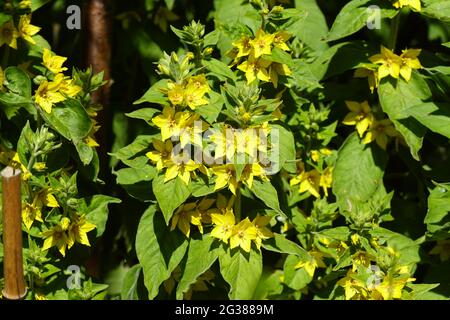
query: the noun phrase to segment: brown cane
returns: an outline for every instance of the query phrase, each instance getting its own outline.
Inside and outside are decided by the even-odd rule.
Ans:
[[[8,166],[1,172],[3,193],[3,223],[4,277],[4,288],[2,292],[4,298],[12,300],[18,300],[25,296],[27,291],[23,271],[22,240],[21,217],[21,171]]]

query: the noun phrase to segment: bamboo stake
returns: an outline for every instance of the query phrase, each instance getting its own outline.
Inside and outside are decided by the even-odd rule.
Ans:
[[[110,130],[111,113],[109,104],[111,80],[111,57],[112,53],[111,36],[112,25],[111,0],[87,0],[83,9],[84,15],[83,38],[84,36],[84,60],[86,67],[92,67],[93,73],[104,72],[104,80],[110,81],[91,95],[92,102],[101,104],[104,108],[98,114],[97,121],[102,125],[96,136],[100,145],[99,150],[101,176],[105,175],[103,168],[107,168],[108,158],[107,153],[109,149],[108,144],[108,133]]]
[[[25,296],[27,291],[23,271],[22,240],[21,217],[21,171],[8,166],[1,173],[2,178],[3,212],[3,242],[4,256],[3,260],[4,266],[4,288],[2,293],[5,298],[11,300],[16,300],[21,299]]]

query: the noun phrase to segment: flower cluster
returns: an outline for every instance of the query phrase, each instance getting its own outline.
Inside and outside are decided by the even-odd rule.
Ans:
[[[362,67],[355,71],[355,77],[360,78],[368,77],[369,86],[372,92],[378,85],[381,79],[390,76],[396,79],[398,79],[401,75],[407,82],[410,81],[413,70],[423,68],[418,58],[421,52],[421,49],[409,49],[403,50],[400,56],[383,46],[382,45],[380,54],[375,54],[369,58],[372,64],[363,64]]]
[[[253,39],[245,35],[237,41],[233,43],[234,48],[229,54],[233,59],[232,65],[238,65],[237,68],[245,73],[246,81],[250,83],[257,79],[266,82],[272,82],[275,88],[277,88],[279,75],[287,76],[291,75],[291,71],[286,64],[273,61],[270,57],[274,47],[283,51],[291,51],[286,43],[292,35],[285,31],[279,31],[273,34],[267,33],[260,28]],[[240,61],[245,58],[245,61]]]
[[[308,192],[316,198],[320,198],[320,189],[322,189],[326,197],[328,197],[328,190],[333,182],[333,166],[329,166],[322,170],[319,165],[319,167],[315,167],[310,170],[305,170],[305,165],[303,162],[299,162],[297,166],[297,175],[291,178],[289,182],[291,186],[299,185],[298,193]],[[311,150],[311,160],[317,164],[322,158],[330,156],[333,152],[327,148],[323,148],[319,150]]]
[[[36,44],[35,40],[32,37],[37,34],[40,30],[40,28],[31,24],[31,14],[24,14],[19,17],[19,20],[16,29],[13,19],[4,22],[2,26],[0,26],[0,47],[6,45],[14,49],[18,48],[17,39],[21,38],[31,44]]]
[[[53,105],[63,101],[69,98],[75,97],[82,89],[82,88],[75,84],[72,78],[64,75],[63,71],[68,70],[63,65],[67,58],[53,54],[49,49],[43,48],[43,64],[49,72],[48,78],[42,81],[35,93],[35,103],[39,106],[47,113],[51,113]]]
[[[402,138],[399,133],[394,127],[391,121],[388,119],[377,120],[374,115],[367,101],[360,103],[353,101],[344,101],[350,111],[346,116],[342,122],[346,125],[355,125],[356,129],[364,144],[368,144],[374,141],[383,149],[386,150],[389,138]],[[362,136],[366,133],[364,137]]]

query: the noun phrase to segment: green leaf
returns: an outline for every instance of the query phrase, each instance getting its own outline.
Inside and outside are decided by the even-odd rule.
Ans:
[[[384,112],[386,112],[396,128],[404,137],[410,149],[411,154],[415,160],[419,159],[418,153],[422,146],[423,138],[426,131],[425,127],[412,117],[408,117],[404,114],[405,110],[413,106],[420,104],[425,100],[431,98],[431,93],[427,84],[423,78],[414,71],[411,80],[407,83],[401,79],[397,80],[390,79],[388,80],[383,79],[379,85],[378,92],[381,106]]]
[[[376,145],[364,145],[355,131],[345,141],[339,150],[333,174],[333,192],[336,196],[339,203],[346,208],[354,202],[365,202],[371,198],[378,188],[383,183],[382,179],[387,160],[386,154]]]
[[[210,99],[207,105],[201,106],[196,109],[196,112],[202,116],[208,123],[213,124],[217,119],[221,111],[224,104],[224,100],[222,95],[217,93],[213,91],[212,91],[208,93]]]
[[[350,35],[358,31],[366,26],[372,12],[372,11],[367,8],[371,5],[377,5],[380,9],[380,14],[381,18],[393,18],[398,12],[391,4],[387,4],[380,0],[353,0],[346,4],[341,10],[337,16],[332,26],[327,38],[327,41],[334,41]]]
[[[253,182],[251,190],[255,196],[264,202],[266,206],[274,210],[283,215],[285,214],[280,209],[277,191],[273,186],[270,181],[255,180]]]
[[[20,162],[25,166],[27,166],[29,162],[29,157],[32,150],[32,143],[34,139],[34,133],[30,127],[29,121],[28,120],[26,124],[24,127],[21,132],[17,145],[17,152],[19,156]]]
[[[158,175],[153,181],[153,191],[163,214],[167,225],[168,225],[174,211],[176,209],[191,195],[190,191],[187,185],[178,177],[164,183],[164,175]]]
[[[229,298],[233,300],[248,300],[252,298],[262,273],[262,257],[260,253],[252,249],[249,254],[238,249],[234,250],[226,249],[228,250],[220,250],[219,257],[220,271],[224,279],[230,286]]]
[[[306,13],[285,29],[290,32],[300,39],[315,51],[324,51],[328,46],[324,40],[328,32],[328,26],[324,15],[318,5],[316,0],[295,0],[295,7]]]
[[[36,113],[36,110],[31,99],[19,95],[14,93],[8,93],[0,92],[0,104],[8,120],[12,119],[16,115],[20,108],[25,108],[29,113],[34,114]]]
[[[26,98],[31,99],[31,82],[29,77],[24,71],[19,68],[15,67],[7,67],[4,72],[4,78],[5,76],[4,82],[5,86],[11,91]]]
[[[117,176],[116,183],[123,185],[131,185],[143,181],[151,181],[157,174],[157,169],[153,166],[147,165],[141,168],[124,168],[119,170],[113,173]]]
[[[12,17],[8,14],[7,14],[4,12],[0,12],[0,26],[1,26],[5,23],[9,21]]]
[[[162,112],[160,110],[152,108],[141,108],[141,109],[134,111],[130,113],[125,113],[125,115],[131,118],[140,119],[141,119],[147,122],[150,122],[154,116],[155,112],[156,113]]]
[[[230,79],[234,82],[236,81],[236,77],[235,75],[228,65],[216,59],[212,58],[209,60],[203,60],[202,63],[206,68],[207,69],[215,75],[219,75],[225,77],[221,79],[221,80],[225,80],[224,78],[226,78]]]
[[[425,236],[416,240],[413,240],[403,235],[389,230],[384,228],[378,227],[374,227],[370,232],[371,236],[378,238],[381,243],[386,242],[389,247],[393,248],[396,252],[400,253],[397,261],[398,265],[409,265],[417,263],[421,260],[419,252],[420,245],[424,240]]]
[[[216,45],[219,39],[220,35],[220,30],[219,30],[216,29],[211,32],[205,35],[204,40],[204,46],[206,47],[208,46],[212,46]]]
[[[47,3],[51,1],[49,0],[32,0],[31,3],[31,11],[33,12],[35,11],[46,4]]]
[[[198,178],[194,180],[189,184],[189,188],[192,194],[192,196],[197,197],[202,197],[216,192],[214,188],[216,184],[212,182],[208,179]]]
[[[446,22],[450,22],[450,1],[448,0],[426,0],[422,2],[424,2],[425,6],[421,11],[420,13],[440,20]]]
[[[128,270],[124,277],[122,286],[121,291],[121,300],[139,300],[138,291],[137,286],[138,288],[138,282],[142,269],[141,265],[140,264],[136,264]]]
[[[120,149],[115,153],[111,154],[114,156],[118,159],[122,161],[128,160],[133,157],[140,153],[142,153],[149,150],[153,140],[156,136],[157,135],[139,135],[132,143]]]
[[[166,5],[169,10],[172,10],[174,6],[175,0],[164,0]]]
[[[182,234],[176,231],[171,233],[165,224],[164,220],[160,214],[156,214],[156,210],[155,206],[150,206],[143,215],[140,221],[136,237],[136,254],[143,269],[144,277],[144,283],[148,291],[149,299],[154,299],[158,294],[160,285],[169,278],[172,272],[181,262],[186,252],[188,246],[188,242]]]
[[[92,128],[92,121],[84,108],[79,101],[72,99],[68,99],[63,102],[53,106],[51,113],[41,112],[41,115],[45,121],[47,123],[65,138],[75,142],[84,138],[88,135]]]
[[[79,211],[84,214],[86,214],[86,219],[90,222],[96,225],[96,236],[99,237],[103,234],[109,214],[108,205],[114,203],[118,204],[122,202],[121,200],[116,198],[104,195],[95,195],[92,197],[84,198],[79,206]]]
[[[186,264],[175,294],[177,299],[183,299],[183,294],[187,292],[192,284],[196,282],[197,278],[209,269],[218,257],[218,249],[213,247],[214,239],[209,235],[204,235],[199,239],[191,239],[189,245]]]
[[[269,299],[273,295],[280,295],[283,291],[283,286],[282,282],[283,276],[283,270],[268,270],[264,269],[261,277],[252,299],[255,300],[265,300]]]
[[[425,217],[424,221],[430,234],[440,236],[438,235],[442,234],[447,237],[450,232],[450,184],[438,184],[430,193],[428,200],[428,211]]]
[[[279,143],[274,139],[270,142],[273,144],[272,149],[279,149],[279,168],[283,168],[291,173],[295,173],[297,169],[296,166],[296,157],[295,142],[294,137],[291,131],[279,125],[271,125],[271,134],[273,135],[275,131],[273,129],[277,130],[278,132]]]
[[[413,117],[417,120],[423,125],[429,129],[434,132],[442,135],[450,139],[450,104],[446,103],[437,103],[430,102],[426,103],[420,104],[404,110],[404,114]]]
[[[76,143],[75,141],[75,146],[80,159],[84,165],[88,165],[92,161],[94,154],[94,152],[92,148],[88,145],[82,141],[77,141]]]
[[[274,237],[269,239],[262,242],[262,247],[267,250],[275,252],[288,254],[302,257],[306,259],[308,257],[308,253],[304,249],[294,242],[290,240],[286,239],[286,237],[280,234],[274,234]]]
[[[307,284],[311,282],[312,278],[310,276],[306,271],[305,268],[301,268],[297,269],[295,267],[299,261],[304,260],[297,257],[293,255],[289,255],[286,260],[284,266],[284,283],[291,288],[295,290],[300,290],[304,288]]]
[[[164,106],[169,104],[166,95],[160,90],[163,89],[167,89],[167,84],[168,80],[164,79],[157,82],[139,99],[132,104],[140,104],[145,102],[159,104]]]

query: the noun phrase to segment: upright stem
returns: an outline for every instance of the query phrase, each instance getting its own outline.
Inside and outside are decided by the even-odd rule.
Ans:
[[[398,12],[394,19],[391,20],[391,32],[389,41],[388,46],[390,49],[394,51],[396,46],[398,34],[399,27],[400,21],[400,16],[401,12]]]

